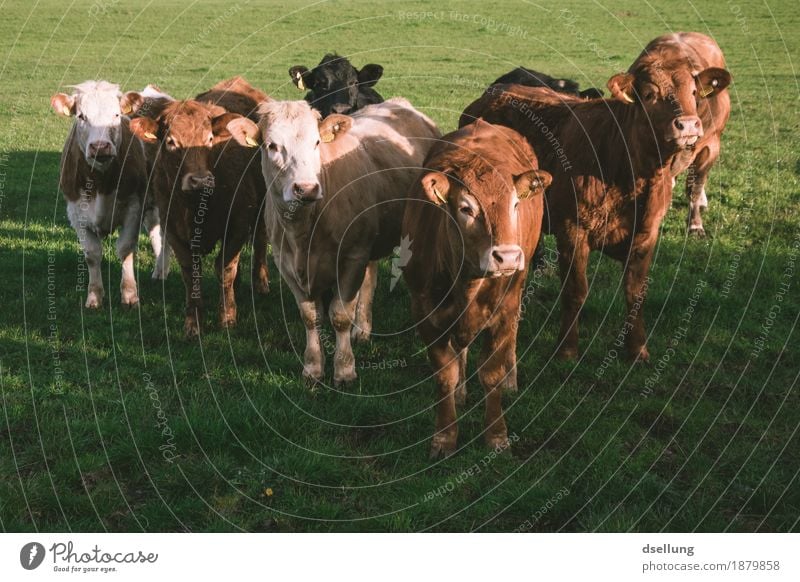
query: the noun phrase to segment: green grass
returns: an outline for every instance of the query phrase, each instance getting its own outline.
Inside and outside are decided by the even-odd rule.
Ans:
[[[290,9],[286,2],[95,2],[45,2],[4,2],[0,24],[3,69],[0,73],[0,306],[0,526],[3,530],[216,531],[323,531],[514,530],[530,519],[532,531],[605,531],[787,531],[800,529],[800,400],[797,382],[798,255],[798,87],[794,69],[800,46],[800,18],[794,1],[750,2],[567,3],[570,15],[524,2],[437,2],[435,18],[408,17],[400,12],[431,10],[426,3],[335,2]],[[483,415],[480,386],[473,377],[460,425],[460,452],[444,462],[430,463],[426,457],[433,424],[433,389],[422,344],[408,329],[410,304],[403,283],[390,293],[388,265],[384,265],[375,309],[376,331],[389,334],[356,351],[360,362],[402,361],[390,370],[361,370],[359,384],[348,393],[307,390],[298,380],[304,336],[293,301],[274,269],[272,294],[253,298],[247,276],[239,300],[241,324],[229,333],[210,322],[200,344],[182,339],[183,287],[175,269],[165,285],[148,279],[154,258],[145,245],[138,259],[141,308],[124,312],[118,305],[119,266],[106,251],[106,304],[99,314],[82,310],[84,295],[75,291],[80,252],[57,187],[58,157],[69,124],[50,112],[49,97],[64,85],[104,77],[132,90],[154,81],[175,96],[189,96],[233,74],[242,74],[277,98],[300,98],[286,73],[289,65],[314,65],[326,50],[351,55],[357,65],[380,62],[387,72],[377,87],[384,96],[403,95],[450,131],[463,108],[495,77],[519,63],[598,87],[631,62],[649,39],[669,30],[696,30],[713,34],[724,50],[733,76],[733,109],[720,161],[711,175],[704,241],[684,236],[685,201],[678,195],[663,226],[647,308],[652,365],[635,367],[607,358],[624,317],[618,265],[596,254],[590,266],[591,291],[581,330],[582,359],[573,365],[553,361],[560,285],[553,274],[533,285],[519,337],[520,393],[505,402],[509,432],[517,438],[512,453],[488,458],[480,437]],[[687,333],[661,365],[700,280],[704,282]],[[209,306],[218,298],[214,279],[205,279]],[[752,354],[766,321],[770,325],[762,352]],[[781,293],[783,272],[794,264],[787,292]],[[654,383],[651,395],[641,395],[648,378]],[[500,24],[481,24],[482,15]]]

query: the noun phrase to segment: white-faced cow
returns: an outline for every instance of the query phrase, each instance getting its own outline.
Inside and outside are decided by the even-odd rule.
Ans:
[[[290,68],[289,73],[295,85],[301,90],[307,90],[306,100],[325,117],[333,113],[349,114],[370,104],[382,103],[385,99],[373,89],[383,73],[383,67],[376,64],[368,64],[358,71],[347,58],[334,54],[326,54],[318,65],[310,70],[306,67],[298,65]]]
[[[333,379],[336,385],[353,381],[357,376],[350,338],[367,341],[372,330],[371,307],[377,276],[377,259],[390,255],[399,242],[404,200],[429,147],[440,134],[433,122],[402,99],[392,99],[384,103],[367,107],[352,116],[333,114],[324,119],[304,101],[264,103],[260,108],[261,118],[258,125],[244,118],[231,121],[227,127],[240,144],[261,145],[262,168],[267,187],[266,218],[274,256],[280,272],[296,299],[306,331],[303,377],[311,383],[322,381],[324,373],[324,359],[320,331],[324,298],[332,293],[329,314],[336,335]]]
[[[76,118],[61,153],[60,185],[67,202],[67,213],[71,224],[76,231],[86,258],[89,276],[86,308],[100,308],[104,295],[101,272],[102,240],[119,227],[121,232],[115,247],[122,264],[121,299],[124,306],[138,305],[138,294],[133,265],[139,230],[143,221],[150,235],[154,252],[158,258],[163,251],[157,210],[152,205],[143,212],[143,200],[146,187],[146,167],[142,145],[130,133],[128,115],[141,104],[142,96],[137,92],[121,93],[118,86],[104,81],[87,81],[73,87],[73,94],[57,93],[51,99],[51,106],[59,115]],[[166,271],[159,268],[164,259],[158,259],[154,278],[166,277]]]

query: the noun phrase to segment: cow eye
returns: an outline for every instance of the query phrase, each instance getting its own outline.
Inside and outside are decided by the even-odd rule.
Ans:
[[[213,142],[213,137],[214,139],[213,133],[211,134],[209,134],[208,139],[209,143],[212,142]]]
[[[168,136],[165,141],[167,146],[170,148],[174,148],[176,147],[176,143],[173,137],[172,136]]]
[[[78,113],[77,116],[78,119],[85,122],[86,118],[85,114],[81,113]]]
[[[270,143],[269,143],[267,147],[270,152],[277,153],[278,151],[278,146],[276,143],[272,142]]]
[[[315,144],[315,148],[318,148],[320,144],[320,140],[317,140]]]
[[[467,204],[463,204],[459,209],[460,212],[469,217],[474,217],[474,212],[471,206]]]

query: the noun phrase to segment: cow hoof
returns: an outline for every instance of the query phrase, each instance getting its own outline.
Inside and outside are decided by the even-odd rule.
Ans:
[[[227,313],[220,313],[220,324],[221,328],[225,329],[234,328],[237,324],[237,315],[235,311]]]
[[[269,281],[265,280],[263,281],[257,280],[255,284],[255,289],[256,293],[260,295],[264,295],[268,294],[270,290]]]
[[[454,394],[455,404],[458,406],[464,406],[466,402],[467,395],[466,384],[459,384],[455,390]]]
[[[637,362],[648,363],[650,358],[648,350],[646,346],[641,346],[640,348],[631,350],[628,355],[629,359],[635,363]]]
[[[102,297],[94,294],[90,294],[87,298],[85,305],[86,309],[100,309],[102,306]]]
[[[194,318],[189,318],[187,317],[185,321],[184,330],[185,337],[188,339],[193,339],[199,337],[200,333],[200,327],[198,321]]]
[[[431,460],[443,459],[452,455],[456,450],[456,439],[442,435],[437,435],[433,437],[429,456]]]
[[[302,380],[306,388],[312,391],[316,390],[323,385],[323,379],[322,375],[316,376],[308,374],[304,371],[302,375]]]
[[[691,225],[688,231],[689,235],[698,238],[705,238],[706,234],[704,229],[702,225],[701,226]]]
[[[495,435],[491,435],[487,434],[485,438],[486,446],[492,449],[499,451],[505,450],[510,448],[510,443],[507,434]]]
[[[576,348],[568,347],[563,347],[558,349],[556,356],[557,359],[563,361],[570,361],[578,359],[578,351]]]
[[[139,299],[137,295],[133,297],[123,298],[122,302],[121,304],[123,308],[127,309],[131,309],[135,308],[139,306]]]
[[[352,372],[348,372],[340,374],[334,374],[334,387],[338,389],[346,389],[350,385],[354,384],[357,379],[357,373],[353,370]]]
[[[351,329],[351,338],[353,342],[358,343],[366,343],[370,341],[371,333],[370,329],[361,328],[354,325]]]

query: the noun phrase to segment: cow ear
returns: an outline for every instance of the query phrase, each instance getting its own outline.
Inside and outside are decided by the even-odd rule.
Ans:
[[[158,135],[159,127],[157,122],[152,119],[144,117],[131,119],[129,126],[132,133],[141,140],[148,143],[154,143],[158,141]]]
[[[635,102],[632,96],[634,93],[633,89],[635,79],[633,75],[629,73],[620,73],[610,78],[607,84],[607,86],[614,98],[627,103],[633,103]]]
[[[333,141],[339,136],[344,134],[351,128],[353,120],[349,116],[338,114],[331,114],[319,123],[319,128],[320,138],[323,142],[328,143]]]
[[[537,169],[516,176],[514,182],[518,198],[522,200],[535,195],[542,195],[552,182],[552,176],[546,171]]]
[[[258,126],[251,120],[245,117],[239,116],[227,122],[227,129],[230,133],[233,139],[240,145],[246,147],[258,147],[261,142],[261,133]]]
[[[730,73],[725,69],[714,67],[710,67],[699,73],[696,78],[698,93],[700,97],[706,98],[719,91],[723,90],[729,86],[732,80]]]
[[[211,119],[212,131],[215,142],[230,139],[232,136],[227,126],[232,121],[241,117],[241,115],[234,113],[227,112]]]
[[[383,73],[383,66],[376,64],[366,64],[357,74],[359,84],[363,87],[371,87],[375,85],[381,77]]]
[[[57,114],[66,117],[70,117],[75,114],[75,102],[74,97],[61,93],[57,93],[51,97],[51,106]]]
[[[450,188],[450,182],[447,176],[443,173],[434,171],[426,174],[422,177],[421,182],[424,191],[430,201],[438,205],[446,205],[447,199]]]
[[[289,69],[289,74],[293,82],[300,91],[305,91],[310,89],[310,71],[306,66],[294,66]]]
[[[130,116],[135,113],[144,104],[144,98],[140,93],[133,91],[126,93],[120,98],[120,106],[122,114]]]

